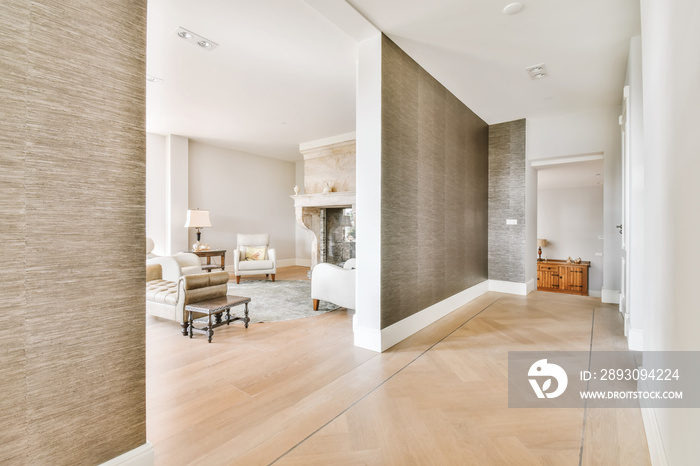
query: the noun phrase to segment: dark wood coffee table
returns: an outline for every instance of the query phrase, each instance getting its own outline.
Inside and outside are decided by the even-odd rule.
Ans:
[[[208,342],[211,343],[214,332],[213,329],[225,324],[227,325],[237,320],[243,320],[246,329],[250,320],[248,314],[248,304],[252,298],[228,295],[223,297],[186,305],[185,310],[188,314],[187,320],[189,329],[188,334],[191,339],[194,332],[202,333],[208,335]],[[198,328],[194,326],[194,314],[199,314],[208,316],[208,324],[206,327]],[[245,306],[244,317],[232,316],[229,314],[232,307],[242,304]],[[226,312],[226,318],[222,320],[222,313]],[[212,323],[212,315],[216,319]]]

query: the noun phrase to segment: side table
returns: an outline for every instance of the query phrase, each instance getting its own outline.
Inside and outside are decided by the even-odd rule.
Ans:
[[[191,339],[194,332],[202,333],[207,335],[210,344],[214,333],[213,329],[225,324],[227,325],[237,320],[243,320],[246,329],[250,320],[248,314],[248,304],[252,298],[226,295],[222,297],[191,304],[185,305],[185,312],[187,312],[188,334]],[[208,322],[206,327],[198,328],[194,326],[194,314],[200,314],[208,316]],[[242,304],[245,306],[244,313],[244,317],[232,316],[229,314],[232,307]],[[222,321],[222,313],[226,312],[226,318]],[[216,320],[212,323],[212,315]]]
[[[205,265],[202,265],[202,269],[208,272],[214,269],[220,268],[225,271],[225,259],[226,249],[223,250],[212,250],[192,251],[188,251],[200,257],[205,257],[207,260]],[[220,257],[220,264],[211,264],[211,257]]]

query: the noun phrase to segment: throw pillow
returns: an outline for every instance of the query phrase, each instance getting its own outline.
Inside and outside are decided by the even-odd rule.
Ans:
[[[255,246],[253,247],[249,246],[246,247],[245,258],[246,261],[253,260],[264,260],[265,258],[267,246]]]

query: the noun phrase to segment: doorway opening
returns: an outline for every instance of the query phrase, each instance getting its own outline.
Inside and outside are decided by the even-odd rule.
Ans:
[[[589,156],[584,161],[578,157],[572,161],[565,158],[553,159],[547,163],[534,167],[538,170],[537,181],[537,239],[542,251],[538,265],[538,289],[590,296],[600,297],[603,284],[603,229],[604,193],[603,189],[604,167],[602,154]],[[569,267],[568,261],[575,265]]]

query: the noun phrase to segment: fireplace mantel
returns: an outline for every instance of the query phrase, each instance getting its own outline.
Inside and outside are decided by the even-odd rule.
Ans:
[[[306,194],[294,195],[290,196],[294,201],[297,223],[309,234],[311,241],[311,268],[315,267],[319,261],[319,239],[322,209],[331,208],[352,208],[355,212],[356,196],[355,192],[328,192],[330,193]]]
[[[330,208],[355,206],[356,194],[353,192],[331,192],[327,193],[294,195],[290,196],[294,201],[295,208],[309,207]]]

